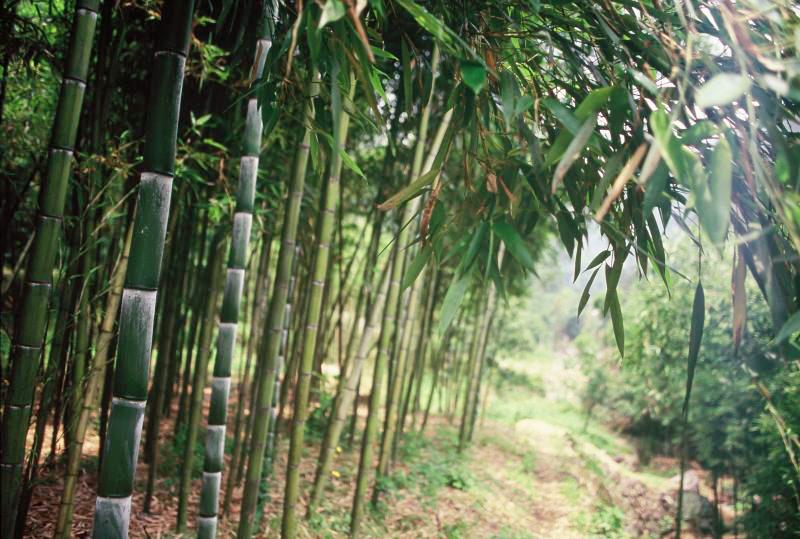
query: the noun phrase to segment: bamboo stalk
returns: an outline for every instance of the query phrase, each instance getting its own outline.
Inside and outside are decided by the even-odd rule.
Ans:
[[[0,482],[3,486],[3,494],[0,498],[0,539],[11,539],[15,534],[15,523],[22,485],[22,473],[25,451],[25,445],[35,388],[35,377],[41,355],[48,318],[48,308],[61,227],[63,222],[65,201],[71,168],[78,125],[80,117],[100,0],[77,0],[71,35],[47,159],[47,172],[41,188],[33,243],[28,260],[19,317],[14,327],[11,355],[10,386],[6,394],[0,432]]]
[[[270,381],[275,375],[276,367],[283,327],[289,280],[295,251],[295,242],[301,201],[304,189],[306,170],[309,156],[311,132],[314,115],[314,106],[313,102],[319,91],[319,76],[316,72],[309,82],[303,115],[304,121],[304,133],[295,156],[292,185],[287,200],[278,261],[276,277],[260,350],[264,363],[264,368],[259,378]],[[252,535],[260,481],[263,465],[263,459],[269,420],[268,410],[271,406],[274,384],[261,382],[253,407],[254,419],[248,456],[247,472],[237,535],[238,539],[249,539]]]
[[[95,399],[102,386],[104,375],[104,369],[108,360],[111,344],[114,334],[114,327],[119,309],[128,261],[133,232],[133,227],[129,225],[120,259],[115,271],[107,298],[100,332],[96,342],[94,362],[85,390],[82,407],[75,426],[74,441],[69,447],[64,482],[54,538],[71,537],[75,487],[76,487],[85,436],[91,415],[95,407]]]
[[[384,374],[387,366],[389,350],[400,292],[399,287],[404,258],[399,251],[407,242],[408,228],[403,226],[411,220],[419,206],[419,198],[415,198],[412,202],[405,204],[401,221],[401,229],[393,247],[394,254],[386,306],[381,327],[381,334],[370,396],[368,417],[362,444],[356,488],[351,515],[350,535],[355,536],[358,532],[363,516],[364,497],[368,486],[368,470],[372,465],[372,447],[377,431],[377,419],[382,398],[381,394]],[[433,91],[438,73],[439,55],[438,45],[434,45],[431,66],[431,92],[422,109],[415,152],[411,170],[411,181],[416,180],[422,171],[424,153],[426,145]]]
[[[311,383],[311,369],[315,356],[317,340],[317,330],[320,320],[325,281],[328,274],[331,242],[333,235],[339,200],[340,182],[342,163],[341,153],[345,151],[350,115],[343,110],[338,77],[338,66],[335,66],[331,76],[331,107],[333,115],[334,137],[325,192],[318,222],[318,236],[314,266],[312,271],[311,292],[309,301],[308,318],[303,336],[303,353],[299,370],[294,401],[294,411],[291,432],[284,498],[282,526],[282,538],[287,539],[295,538],[297,531],[297,518],[296,505],[299,494],[299,467],[304,438],[305,424],[308,413],[308,402]],[[356,76],[349,74],[349,99],[352,100],[355,90]]]
[[[103,466],[100,471],[93,532],[95,538],[127,537],[136,464],[146,399],[156,301],[169,208],[175,161],[177,132],[184,67],[189,46],[194,2],[169,0],[165,3],[158,49],[154,56],[153,74],[146,126],[143,166],[133,226],[134,230],[119,320],[118,350],[115,371],[112,403],[104,449]]]
[[[237,405],[234,426],[232,455],[223,504],[222,510],[223,514],[228,513],[234,485],[239,483],[241,477],[242,449],[246,445],[247,438],[242,436],[242,432],[245,404],[248,400],[246,396],[251,363],[254,352],[262,338],[260,328],[262,314],[266,307],[266,300],[267,294],[263,292],[267,285],[271,241],[265,239],[258,266],[251,318],[250,337],[247,344],[244,373],[238,384],[237,395]],[[253,402],[253,396],[251,392],[249,402]]]
[[[307,517],[313,515],[322,498],[332,467],[340,437],[351,406],[357,399],[357,389],[365,362],[374,343],[375,336],[382,313],[382,309],[389,285],[388,272],[383,272],[382,282],[379,286],[379,290],[373,302],[364,331],[361,336],[358,349],[353,359],[349,373],[342,372],[339,388],[333,402],[330,416],[321,447],[312,492],[309,500]]]
[[[196,443],[199,435],[199,425],[202,412],[202,406],[214,331],[214,324],[219,290],[222,286],[224,251],[222,238],[224,234],[219,231],[215,234],[209,258],[210,283],[205,295],[206,301],[202,316],[202,324],[197,357],[192,379],[192,389],[187,418],[186,433],[181,464],[176,531],[181,534],[185,531],[187,523],[188,502]],[[219,356],[221,346],[234,346],[224,341],[218,342],[217,352]]]
[[[199,539],[212,539],[216,537],[221,479],[224,465],[224,454],[227,408],[231,378],[231,372],[236,346],[236,336],[250,239],[263,126],[257,98],[248,99],[244,139],[244,154],[241,158],[236,208],[224,292],[222,309],[218,328],[217,351],[212,381],[212,390],[206,434],[202,487],[197,525]],[[265,2],[262,9],[259,33],[252,70],[253,80],[262,79],[265,59],[272,44],[273,27],[278,5]]]

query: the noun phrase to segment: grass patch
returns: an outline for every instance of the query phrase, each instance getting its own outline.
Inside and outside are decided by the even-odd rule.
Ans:
[[[561,487],[561,492],[568,501],[572,503],[578,503],[584,494],[583,490],[579,482],[573,476],[567,476],[564,481]]]

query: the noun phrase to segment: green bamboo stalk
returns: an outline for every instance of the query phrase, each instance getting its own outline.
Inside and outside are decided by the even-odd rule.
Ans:
[[[345,148],[349,126],[350,115],[343,108],[338,78],[339,70],[335,64],[331,77],[331,106],[333,118],[333,145],[329,161],[329,171],[318,223],[316,254],[312,275],[308,312],[308,317],[303,335],[303,354],[299,369],[294,401],[294,411],[291,432],[284,498],[282,526],[282,537],[290,539],[295,537],[297,532],[297,515],[296,506],[299,493],[299,467],[304,439],[305,425],[308,413],[308,402],[311,383],[311,372],[316,350],[318,327],[320,320],[325,282],[328,272],[330,253],[330,246],[334,230],[340,191],[340,175],[343,161],[341,155]],[[351,102],[355,91],[355,75],[349,74],[349,99]]]
[[[165,345],[169,350],[166,379],[161,406],[159,413],[164,417],[170,417],[175,385],[179,378],[179,373],[182,357],[182,350],[186,327],[185,321],[187,303],[185,299],[190,297],[189,292],[191,270],[186,272],[190,267],[187,263],[192,245],[191,237],[192,233],[192,225],[195,220],[195,208],[190,205],[182,219],[182,224],[179,235],[176,239],[176,249],[172,251],[177,259],[172,265],[179,264],[176,282],[176,293],[178,297],[174,301],[175,305],[172,311],[165,309],[171,319],[167,329],[171,337]],[[159,355],[161,348],[161,344],[159,344]]]
[[[325,315],[330,309],[330,304],[331,292],[334,286],[333,279],[334,268],[335,264],[328,262],[326,275],[322,278],[323,287],[319,319],[315,331],[316,337],[314,346],[315,356],[312,362],[312,366],[310,382],[310,395],[309,399],[312,401],[319,401],[321,389],[322,375],[322,369],[327,351],[325,344],[325,336],[329,328],[329,317]],[[329,242],[335,244],[336,240],[335,235],[335,227]],[[316,289],[312,285],[312,290]]]
[[[157,479],[160,438],[161,417],[166,397],[167,386],[171,383],[168,376],[168,367],[173,350],[173,342],[174,336],[177,331],[177,319],[176,304],[179,298],[180,287],[176,286],[173,290],[166,290],[162,307],[154,378],[150,392],[151,396],[144,449],[145,453],[144,460],[148,464],[147,477],[147,483],[145,488],[144,511],[150,514]],[[177,249],[170,249],[167,259],[167,280],[179,284],[186,272],[182,270],[184,259],[181,247]],[[184,245],[189,243],[182,237]]]
[[[440,385],[439,381],[442,371],[446,373],[445,369],[448,361],[452,354],[452,338],[455,326],[451,326],[447,330],[437,351],[432,354],[433,356],[440,355],[439,359],[433,367],[431,386],[423,414],[422,422],[419,431],[423,435],[426,429],[433,401],[435,391],[439,386],[439,406],[440,412],[443,411],[444,399],[442,389],[447,383],[446,377]]]
[[[114,327],[119,309],[134,227],[129,226],[127,231],[121,256],[113,275],[111,286],[106,300],[104,316],[96,343],[93,365],[86,387],[82,406],[75,427],[73,444],[69,445],[64,487],[62,492],[54,537],[58,539],[70,537],[72,525],[75,487],[76,487],[85,436],[97,396],[102,387],[104,376],[104,369],[108,360],[114,333]]]
[[[214,330],[215,313],[217,309],[217,300],[222,283],[224,254],[223,235],[220,230],[215,235],[209,255],[210,283],[209,288],[206,292],[206,301],[202,316],[202,324],[197,357],[192,380],[192,389],[187,418],[185,442],[181,466],[176,527],[177,533],[184,533],[187,523],[188,502],[191,483],[195,446],[198,438],[202,407]],[[217,341],[217,355],[221,353],[220,347],[228,346],[233,347],[234,342]],[[241,281],[237,284],[241,287]]]
[[[264,238],[256,279],[250,323],[250,337],[247,344],[244,372],[238,384],[237,393],[237,403],[234,423],[232,455],[228,477],[226,483],[225,495],[222,508],[223,515],[227,513],[229,509],[234,486],[239,481],[240,471],[240,462],[244,462],[241,454],[247,438],[242,439],[242,432],[245,404],[248,400],[246,394],[251,384],[248,384],[253,354],[261,338],[260,330],[262,314],[266,307],[266,301],[267,295],[264,291],[267,284],[269,262],[271,247],[271,240]],[[249,400],[253,400],[252,393]]]
[[[209,219],[209,213],[205,212],[200,231],[200,248],[195,261],[195,271],[192,271],[193,281],[187,307],[187,320],[191,318],[186,345],[184,367],[182,375],[181,386],[178,409],[175,425],[176,431],[184,423],[187,410],[187,403],[189,399],[189,388],[192,376],[196,347],[203,310],[202,305],[207,290],[206,285],[211,276],[210,267],[204,266],[205,252],[210,241],[207,240]]]
[[[145,132],[144,158],[134,222],[134,230],[119,320],[118,348],[114,379],[113,399],[99,480],[94,520],[93,537],[100,539],[127,537],[136,464],[146,399],[156,301],[169,208],[175,160],[177,131],[184,67],[189,47],[194,0],[168,0],[164,5],[159,46],[154,58],[152,82]]]
[[[301,346],[302,342],[300,329],[305,319],[304,315],[307,311],[309,287],[294,286],[301,281],[301,276],[305,277],[308,272],[303,270],[304,264],[296,264],[297,268],[293,269],[290,283],[294,292],[293,302],[298,306],[292,312],[292,317],[285,323],[290,327],[289,340],[286,344],[286,349],[288,356],[281,366],[283,370],[283,382],[280,389],[279,407],[277,421],[278,426],[285,424],[284,420],[289,400],[289,391],[294,381],[297,368],[302,353]],[[303,250],[298,243],[296,251],[295,260],[300,261]]]
[[[417,340],[414,357],[414,362],[409,374],[408,383],[405,388],[405,395],[403,399],[392,455],[392,461],[396,461],[396,455],[399,442],[405,429],[405,424],[409,409],[419,398],[419,388],[424,370],[428,347],[428,338],[430,331],[430,320],[432,315],[437,273],[435,265],[431,265],[427,270],[427,279],[423,282],[427,284],[426,289],[425,302],[416,336]],[[414,426],[416,408],[411,411],[412,417],[412,430]]]
[[[14,328],[11,356],[10,386],[7,390],[0,432],[0,482],[3,486],[3,494],[0,498],[0,539],[10,539],[14,536],[16,516],[21,492],[25,445],[35,387],[35,379],[47,324],[49,299],[52,286],[52,275],[57,253],[77,131],[80,118],[99,5],[99,0],[77,0],[76,8],[59,98],[57,103],[47,162],[47,171],[41,187],[35,233],[25,274],[25,280],[19,317]]]
[[[400,250],[407,242],[409,226],[402,226],[409,222],[418,211],[419,197],[405,204],[401,222],[401,229],[392,248],[394,252],[387,301],[382,321],[380,342],[373,377],[372,389],[370,394],[368,418],[363,439],[356,487],[351,515],[350,534],[354,537],[358,532],[363,516],[364,497],[368,486],[368,470],[372,465],[372,447],[377,431],[377,420],[382,398],[381,394],[384,374],[386,370],[399,296],[399,285],[404,259]],[[439,56],[438,45],[434,45],[431,67],[431,91],[421,113],[418,135],[411,172],[411,182],[420,176],[426,144],[431,104],[438,72]]]
[[[479,311],[476,316],[474,334],[470,354],[470,368],[468,372],[466,391],[464,395],[464,403],[459,435],[459,443],[458,448],[461,452],[470,441],[472,437],[480,392],[480,384],[487,341],[496,302],[496,291],[494,283],[490,283],[489,288],[485,293],[485,308],[481,309],[481,300],[476,306]],[[498,253],[498,266],[502,266],[505,249],[505,245],[501,243]]]
[[[369,401],[369,410],[362,443],[356,487],[351,515],[350,536],[356,536],[362,519],[364,496],[368,486],[368,471],[372,466],[373,444],[377,434],[379,410],[382,398],[381,394],[388,360],[389,349],[396,310],[399,299],[399,264],[397,264],[398,251],[393,248],[390,260],[389,283],[381,319],[381,328],[377,354],[373,375],[373,381]]]
[[[465,387],[463,395],[463,402],[461,420],[459,430],[459,435],[458,452],[464,451],[467,441],[468,418],[470,417],[474,391],[479,373],[479,353],[481,328],[485,317],[483,305],[482,297],[475,304],[475,309],[473,321],[472,334],[469,351],[467,358],[465,377]]]
[[[376,470],[376,479],[372,494],[372,503],[376,504],[382,491],[383,479],[389,475],[390,467],[390,458],[394,439],[398,408],[409,352],[409,344],[414,330],[409,323],[417,318],[416,312],[418,307],[418,288],[416,284],[407,289],[408,300],[402,316],[397,338],[393,373],[390,377],[389,385],[387,391],[387,399],[382,432],[378,463]]]
[[[472,409],[470,415],[466,438],[468,443],[472,441],[475,426],[480,404],[481,388],[481,384],[484,378],[487,345],[496,310],[496,291],[494,283],[490,283],[488,294],[487,307],[482,326],[478,351],[478,371],[477,380],[475,386]],[[505,245],[501,244],[499,249],[498,258],[498,266],[501,266],[504,253]]]
[[[395,372],[390,382],[376,478],[376,484],[372,497],[373,503],[377,503],[380,493],[381,480],[389,474],[399,410],[401,403],[402,389],[410,353],[410,344],[414,334],[414,327],[418,319],[417,312],[419,308],[419,301],[421,285],[418,280],[411,286],[405,315],[402,319],[404,328],[400,340],[396,357]],[[444,115],[439,125],[424,165],[420,172],[426,173],[433,168],[435,160],[450,124],[454,109],[450,109]],[[405,247],[407,240],[403,233],[408,234],[409,225],[399,236],[396,248],[403,249],[402,256],[408,260],[408,251]],[[411,212],[407,219],[402,222],[406,223],[418,212],[421,201],[418,197],[405,207]]]
[[[236,208],[217,340],[217,352],[213,373],[211,399],[206,436],[202,486],[197,526],[199,539],[212,539],[216,537],[220,488],[224,458],[225,435],[232,366],[236,347],[236,337],[251,231],[259,158],[263,128],[257,97],[248,99],[243,149],[243,154],[241,158]],[[278,3],[265,2],[262,9],[260,29],[252,71],[253,80],[262,79],[265,59],[272,44],[273,27]]]
[[[382,275],[382,282],[379,286],[379,291],[373,301],[364,330],[359,339],[358,349],[347,372],[342,372],[338,389],[332,405],[330,417],[321,446],[312,492],[309,500],[307,516],[313,515],[322,498],[332,467],[340,437],[346,421],[350,408],[357,396],[357,388],[365,362],[373,345],[389,285],[388,272],[384,271]]]
[[[305,183],[306,170],[309,156],[311,132],[314,118],[314,106],[313,102],[319,91],[319,73],[314,73],[309,83],[303,114],[304,133],[295,156],[292,184],[287,200],[275,281],[260,351],[265,365],[260,378],[271,381],[275,375],[277,360],[283,328],[283,322],[293,258],[295,253],[295,241],[300,209]],[[263,459],[269,420],[268,411],[271,405],[274,383],[261,383],[252,410],[254,417],[248,459],[247,472],[237,535],[238,539],[249,539],[252,535],[259,488],[264,459]]]
[[[295,255],[293,259],[291,276],[287,290],[287,300],[285,309],[279,354],[277,362],[273,384],[274,384],[272,400],[270,411],[268,433],[265,451],[265,470],[267,478],[271,475],[276,451],[277,437],[279,396],[281,389],[281,373],[285,370],[286,360],[289,349],[289,331],[293,308],[294,291],[297,280],[297,269],[299,258],[299,246],[295,246]]]
[[[434,307],[436,303],[439,286],[439,275],[438,267],[433,265],[431,270],[430,283],[428,293],[425,318],[423,322],[423,326],[420,336],[420,342],[418,346],[418,363],[415,368],[414,391],[411,413],[411,430],[416,429],[417,413],[418,415],[421,405],[421,396],[422,386],[429,357],[432,353],[432,345],[431,338],[433,323]],[[435,387],[436,383],[432,381],[432,387]],[[401,425],[401,430],[404,426],[404,421]]]

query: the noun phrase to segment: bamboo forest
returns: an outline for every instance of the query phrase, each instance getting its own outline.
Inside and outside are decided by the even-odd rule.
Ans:
[[[783,0],[2,0],[0,13],[0,538],[384,538],[784,538],[800,537],[800,3]]]

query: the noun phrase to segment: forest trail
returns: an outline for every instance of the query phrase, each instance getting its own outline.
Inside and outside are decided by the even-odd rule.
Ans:
[[[362,537],[492,538],[500,539],[612,537],[635,537],[653,533],[657,536],[667,515],[661,502],[674,474],[674,462],[660,463],[660,469],[638,467],[630,442],[582,415],[565,381],[576,373],[562,361],[549,358],[540,362],[512,365],[521,371],[536,372],[550,390],[522,385],[492,390],[479,420],[471,447],[459,454],[457,422],[440,413],[433,416],[424,435],[407,434],[393,473],[386,479],[381,500],[362,531]],[[332,475],[331,484],[317,516],[303,523],[301,537],[335,538],[347,536],[350,503],[357,466],[357,453],[343,446]],[[131,537],[173,537],[177,486],[168,477],[160,482],[153,515],[140,511],[147,466],[138,469]],[[49,469],[33,500],[32,525],[26,537],[43,537],[52,534],[47,516],[55,511],[62,474],[57,467]],[[75,537],[87,537],[90,528],[96,472],[96,457],[86,456],[77,494]],[[262,537],[275,537],[280,527],[280,495],[274,490],[266,505]],[[301,476],[305,482],[313,478],[318,433],[312,428],[309,434],[311,444],[301,465]],[[286,447],[280,449],[273,485],[281,485],[285,469]],[[162,467],[174,467],[180,453],[165,443]],[[220,537],[233,537],[238,515],[221,522]],[[241,488],[233,492],[234,508],[241,495]],[[93,428],[88,439],[90,445],[97,440]],[[194,511],[198,500],[190,499],[190,513]]]

